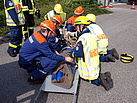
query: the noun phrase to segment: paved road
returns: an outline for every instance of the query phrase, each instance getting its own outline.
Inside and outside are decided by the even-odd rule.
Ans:
[[[102,72],[110,71],[111,72],[114,83],[114,87],[109,91],[105,91],[103,87],[98,87],[81,80],[80,83],[78,94],[78,103],[137,103],[137,59],[136,61],[137,54],[136,52],[137,48],[136,43],[137,45],[137,10],[131,10],[131,5],[114,5],[110,10],[114,11],[114,13],[97,16],[97,22],[102,28],[109,39],[109,49],[110,49],[114,47],[118,50],[119,53],[127,52],[125,53],[131,54],[135,56],[134,62],[127,64],[125,64],[118,60],[114,63],[102,63]],[[0,103],[34,103],[34,99],[39,91],[40,85],[29,85],[26,81],[29,75],[27,74],[25,70],[19,68],[18,64],[17,63],[18,57],[13,58],[8,56],[6,52],[7,47],[8,43],[3,43],[5,44],[0,45]],[[69,94],[48,93],[50,94],[46,95],[46,93],[42,92],[39,97],[38,99],[38,103],[70,103],[70,100],[71,102],[73,96]]]

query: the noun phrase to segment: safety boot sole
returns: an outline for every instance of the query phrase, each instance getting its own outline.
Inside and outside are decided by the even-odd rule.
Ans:
[[[111,55],[107,55],[109,61],[114,62],[115,62],[115,57],[114,57]]]
[[[110,91],[109,83],[107,82],[105,74],[100,74],[99,78],[99,82],[104,88],[104,89],[108,91],[109,89]]]
[[[105,74],[107,82],[109,83],[110,88],[113,88],[113,81],[111,77],[111,73],[110,72],[106,72],[103,74]]]

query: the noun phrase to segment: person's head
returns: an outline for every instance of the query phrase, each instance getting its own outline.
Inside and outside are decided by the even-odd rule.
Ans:
[[[44,36],[48,38],[49,37],[53,34],[51,33],[55,33],[54,30],[55,32],[55,28],[56,28],[54,23],[50,20],[46,20],[40,23],[40,30]]]
[[[54,7],[54,9],[58,15],[59,14],[63,12],[63,10],[61,4],[56,4]]]
[[[63,21],[62,20],[61,16],[59,15],[54,15],[51,19],[55,24],[56,27],[61,26]]]
[[[96,16],[93,14],[87,14],[86,17],[87,17],[89,21],[97,23],[96,22]]]
[[[76,18],[74,23],[74,27],[75,26],[77,31],[80,32],[81,32],[85,29],[87,28],[87,27],[90,23],[88,19],[88,18],[85,17],[87,16],[80,16]]]
[[[81,6],[79,6],[75,9],[74,14],[79,15],[80,15],[84,12],[84,8]]]

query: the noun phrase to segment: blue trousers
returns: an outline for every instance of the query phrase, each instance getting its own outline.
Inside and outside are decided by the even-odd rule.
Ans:
[[[112,50],[107,50],[107,54],[103,55],[100,55],[100,62],[110,62],[107,56],[108,55],[113,55],[113,54]]]
[[[34,70],[29,74],[36,80],[40,79],[43,75],[44,75],[49,72],[57,65],[57,61],[56,60],[52,60],[46,57],[39,57],[34,60],[36,60],[40,62],[41,68],[40,68],[33,66],[32,66],[31,62],[26,62],[23,57],[20,57],[19,55],[19,65],[24,69],[29,70],[27,71],[32,70]]]
[[[9,46],[7,51],[11,53],[13,53],[15,49],[17,53],[18,53],[21,47],[21,45],[18,45],[22,43],[22,36],[23,38],[22,33],[22,26],[17,26],[13,28],[10,28],[10,35],[12,39],[10,41],[11,44],[16,46],[18,47],[13,47]]]

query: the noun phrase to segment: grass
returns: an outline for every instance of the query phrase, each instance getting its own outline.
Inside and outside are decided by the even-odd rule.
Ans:
[[[60,3],[62,5],[63,9],[63,11],[67,13],[67,19],[73,15],[74,13],[75,8],[79,6],[80,6],[84,7],[85,11],[84,11],[83,15],[85,15],[89,13],[92,13],[96,15],[107,14],[113,13],[111,12],[113,11],[108,11],[107,9],[103,9],[99,8],[98,4],[95,3],[94,5],[94,3],[90,5],[86,5],[85,3],[79,1],[71,0],[55,0],[54,2],[49,0],[43,1],[39,2],[39,0],[35,0],[36,8],[40,9],[41,15],[42,16],[38,19],[35,15],[35,27],[39,26],[40,22],[44,21],[44,15],[51,10],[53,10],[55,4]],[[8,27],[6,26],[1,26],[0,24],[0,36],[2,36],[8,33],[9,31]],[[1,12],[0,10],[0,14],[4,16],[1,16],[0,19],[1,21],[1,18],[4,24],[6,20],[4,22],[3,19],[5,19],[5,14],[3,9]]]

